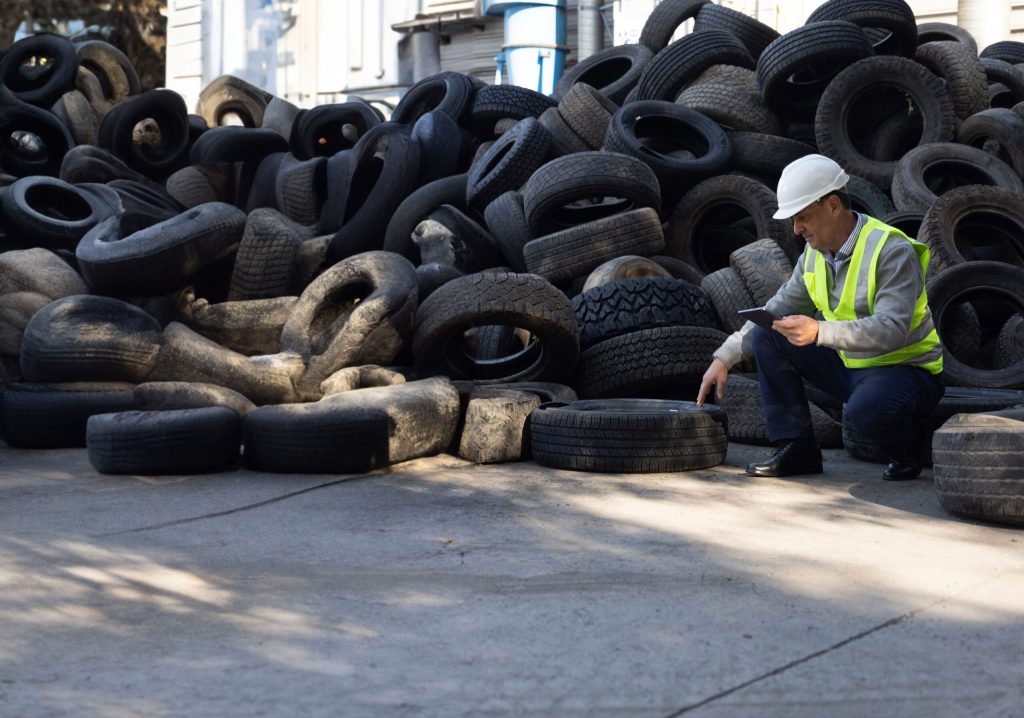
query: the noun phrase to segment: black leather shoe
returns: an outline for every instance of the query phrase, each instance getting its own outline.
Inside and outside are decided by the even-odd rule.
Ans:
[[[823,472],[821,454],[820,450],[814,440],[805,438],[788,441],[779,446],[767,462],[747,464],[747,473],[752,476],[779,477],[808,474],[819,474]]]
[[[894,462],[888,464],[883,473],[883,479],[889,481],[899,481],[915,479],[920,475],[922,466],[918,463],[910,462]]]

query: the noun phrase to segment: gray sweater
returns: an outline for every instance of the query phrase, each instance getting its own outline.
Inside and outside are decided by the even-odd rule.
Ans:
[[[877,266],[877,282],[873,316],[851,321],[823,321],[818,314],[803,279],[803,269],[807,248],[801,255],[790,278],[766,305],[768,310],[780,317],[801,314],[820,318],[817,345],[867,356],[884,354],[906,346],[916,303],[924,285],[920,262],[911,244],[894,235],[883,246]],[[730,368],[753,354],[750,333],[756,325],[748,321],[741,329],[731,335],[714,354]],[[831,307],[838,304],[848,273],[850,261],[849,257],[840,261],[835,278],[830,276],[829,289]],[[931,324],[930,311],[923,321]],[[866,261],[861,272],[869,270]]]

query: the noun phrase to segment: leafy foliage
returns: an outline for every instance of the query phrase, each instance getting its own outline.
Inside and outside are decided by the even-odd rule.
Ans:
[[[16,31],[23,21],[28,21],[35,32],[62,32],[70,20],[82,20],[86,26],[85,35],[107,40],[121,49],[133,62],[145,89],[164,85],[165,72],[166,26],[166,0],[27,0],[4,0],[4,10],[0,15],[0,51],[8,49],[13,42]]]

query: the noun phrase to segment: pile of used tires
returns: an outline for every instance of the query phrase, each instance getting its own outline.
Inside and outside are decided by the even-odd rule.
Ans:
[[[531,457],[547,465],[588,470],[651,471],[711,467],[724,459],[727,440],[765,441],[757,383],[736,370],[725,406],[699,409],[690,403],[714,349],[741,323],[734,310],[765,302],[787,278],[803,245],[788,223],[773,220],[775,184],[784,165],[812,151],[832,156],[850,172],[853,207],[901,227],[933,248],[928,291],[947,351],[947,377],[955,386],[932,422],[936,428],[955,413],[1001,409],[1024,400],[1024,56],[1024,43],[1002,41],[982,50],[958,27],[918,24],[904,0],[829,0],[803,26],[783,35],[739,12],[702,0],[663,0],[650,15],[638,44],[607,48],[568,69],[551,97],[516,86],[491,86],[450,71],[416,82],[389,115],[360,100],[302,110],[231,76],[221,77],[204,90],[194,115],[174,91],[142,91],[130,61],[107,43],[40,35],[21,40],[0,58],[0,355],[7,383],[0,419],[7,444],[26,447],[86,446],[97,469],[112,472],[213,471],[237,464],[273,471],[357,471],[446,450],[478,462]],[[872,460],[878,451],[842,425],[841,407],[811,391],[820,442]],[[695,31],[672,42],[677,28],[692,18]]]

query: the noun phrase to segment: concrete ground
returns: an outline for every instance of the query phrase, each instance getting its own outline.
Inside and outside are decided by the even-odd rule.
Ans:
[[[0,448],[0,716],[152,717],[175,716],[514,716],[701,717],[1024,716],[1024,532],[962,520],[943,513],[929,477],[899,485],[880,481],[880,466],[855,462],[840,451],[828,451],[825,475],[788,480],[748,478],[741,467],[767,450],[733,444],[726,464],[711,470],[675,474],[601,475],[548,470],[531,463],[474,466],[447,455],[413,461],[365,476],[286,476],[239,471],[195,477],[111,477],[93,472],[83,450],[31,451]]]

